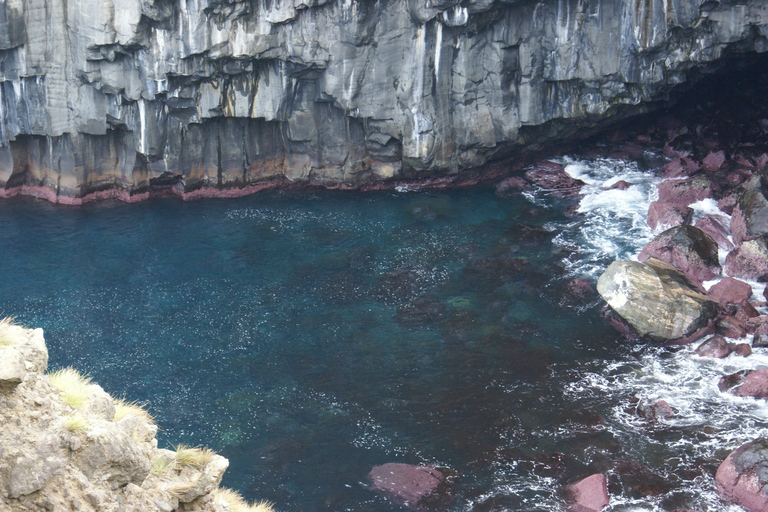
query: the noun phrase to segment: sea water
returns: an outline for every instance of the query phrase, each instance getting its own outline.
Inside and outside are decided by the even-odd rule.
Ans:
[[[268,499],[283,511],[397,511],[402,507],[370,491],[365,475],[376,465],[391,462],[440,465],[457,474],[450,511],[562,511],[561,485],[600,471],[609,476],[613,510],[730,510],[714,491],[713,471],[730,450],[766,431],[768,410],[763,402],[720,394],[716,383],[723,374],[768,364],[768,355],[757,349],[751,358],[701,359],[688,348],[668,349],[627,341],[601,322],[598,297],[575,303],[565,293],[568,280],[584,276],[594,281],[613,258],[631,259],[653,235],[643,221],[658,179],[630,161],[563,159],[567,171],[587,183],[582,196],[563,201],[538,190],[501,198],[489,188],[363,193],[317,192],[266,192],[243,198],[186,203],[171,199],[135,204],[103,203],[72,209],[23,198],[0,202],[1,312],[31,327],[44,327],[53,369],[70,365],[86,373],[113,395],[146,403],[160,425],[159,444],[207,445],[231,460],[223,483],[252,499]],[[634,407],[662,399],[678,411],[674,418],[653,422],[637,417]],[[627,191],[605,189],[620,178],[631,184]]]

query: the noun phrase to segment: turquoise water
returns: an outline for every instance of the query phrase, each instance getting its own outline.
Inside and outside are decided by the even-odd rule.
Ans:
[[[632,393],[576,392],[591,375],[624,375],[638,359],[636,347],[630,347],[599,320],[597,300],[577,308],[564,302],[563,283],[574,275],[569,263],[578,259],[578,247],[553,241],[565,230],[575,233],[580,222],[561,213],[570,203],[521,197],[502,198],[485,189],[399,193],[267,192],[239,199],[186,203],[169,199],[133,205],[104,203],[71,210],[24,198],[0,202],[0,251],[5,277],[0,283],[1,310],[29,326],[44,327],[53,367],[73,366],[85,372],[112,394],[146,402],[161,427],[160,444],[206,445],[231,459],[224,483],[250,498],[273,500],[281,511],[393,511],[401,508],[366,489],[365,476],[373,466],[388,462],[433,463],[458,473],[452,510],[559,510],[558,484],[599,471],[610,460],[628,457],[675,476],[667,465],[668,453],[636,447],[632,438],[612,433],[612,411]],[[685,506],[686,495],[672,491],[663,499]],[[632,499],[632,490],[617,483],[613,490]]]

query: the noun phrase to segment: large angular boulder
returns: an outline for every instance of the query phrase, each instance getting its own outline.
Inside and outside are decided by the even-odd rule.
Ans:
[[[722,377],[717,385],[722,392],[727,392],[733,395],[743,397],[749,397],[763,399],[768,398],[768,369],[762,369],[758,370],[744,370]]]
[[[768,508],[768,450],[768,439],[761,438],[743,445],[729,455],[719,467],[716,473],[716,483],[719,494],[725,499],[737,504],[753,512],[765,512]]]
[[[373,468],[368,475],[372,490],[383,494],[412,509],[420,509],[434,501],[440,501],[439,496],[446,484],[446,474],[438,468],[398,463],[387,463]]]
[[[697,221],[694,226],[700,229],[712,238],[717,244],[719,248],[728,251],[733,250],[734,245],[729,238],[730,232],[725,227],[718,217],[711,215],[706,215]]]
[[[730,304],[735,305],[743,305],[748,303],[753,293],[751,286],[744,282],[729,276],[727,276],[711,287],[708,292],[710,298],[723,308]]]
[[[753,177],[749,182],[744,192],[741,196],[733,212],[730,226],[735,244],[739,244],[743,241],[763,236],[768,234],[768,190],[768,176],[761,174]]]
[[[768,281],[768,247],[762,239],[744,241],[739,247],[727,255],[725,263],[725,272],[729,275],[733,277],[764,282]]]
[[[594,474],[579,481],[568,485],[565,489],[569,503],[568,512],[599,512],[608,506],[610,500],[607,485],[607,478],[602,474]]]
[[[652,257],[670,264],[681,271],[691,282],[699,284],[720,275],[722,270],[718,258],[718,247],[714,240],[700,229],[689,225],[681,225],[669,229],[659,234],[648,244],[643,248],[638,256],[638,260],[643,262]]]
[[[690,337],[708,326],[717,313],[716,305],[712,302],[683,276],[679,271],[670,265],[654,258],[649,258],[646,262],[614,261],[598,279],[597,290],[610,307],[641,336],[652,340],[663,341],[677,340]]]

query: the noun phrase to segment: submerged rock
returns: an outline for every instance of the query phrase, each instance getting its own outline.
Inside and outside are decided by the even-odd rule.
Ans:
[[[718,468],[715,478],[718,491],[723,498],[739,505],[752,512],[765,512],[768,508],[768,461],[768,439],[761,438],[743,445],[731,453]]]
[[[707,326],[716,314],[716,306],[710,300],[687,280],[677,269],[666,263],[650,258],[646,263],[629,261],[614,261],[598,279],[597,290],[610,307],[637,332],[640,336],[659,341],[667,341],[690,337]]]
[[[371,484],[371,489],[390,497],[412,509],[431,508],[430,506],[444,500],[445,487],[448,483],[445,472],[434,467],[426,466],[420,466],[398,463],[387,463],[373,468],[367,476]]]

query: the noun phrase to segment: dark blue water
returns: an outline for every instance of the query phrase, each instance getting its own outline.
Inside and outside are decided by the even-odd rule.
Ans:
[[[209,446],[232,462],[223,483],[248,497],[275,501],[281,511],[392,511],[400,508],[366,489],[365,476],[374,465],[390,462],[435,463],[458,473],[453,510],[551,510],[561,502],[556,490],[559,482],[588,474],[618,444],[604,426],[611,401],[562,395],[569,383],[609,361],[630,357],[623,341],[600,321],[596,307],[572,307],[563,296],[564,262],[577,257],[573,249],[552,243],[558,229],[574,221],[561,214],[567,203],[536,206],[524,198],[499,198],[487,189],[461,191],[363,194],[322,192],[264,193],[240,199],[186,203],[168,199],[133,205],[106,203],[71,209],[23,199],[0,202],[1,310],[29,326],[44,328],[53,367],[73,366],[87,373],[113,395],[146,402],[162,429],[159,442]],[[560,451],[573,460],[565,470],[552,461]]]

